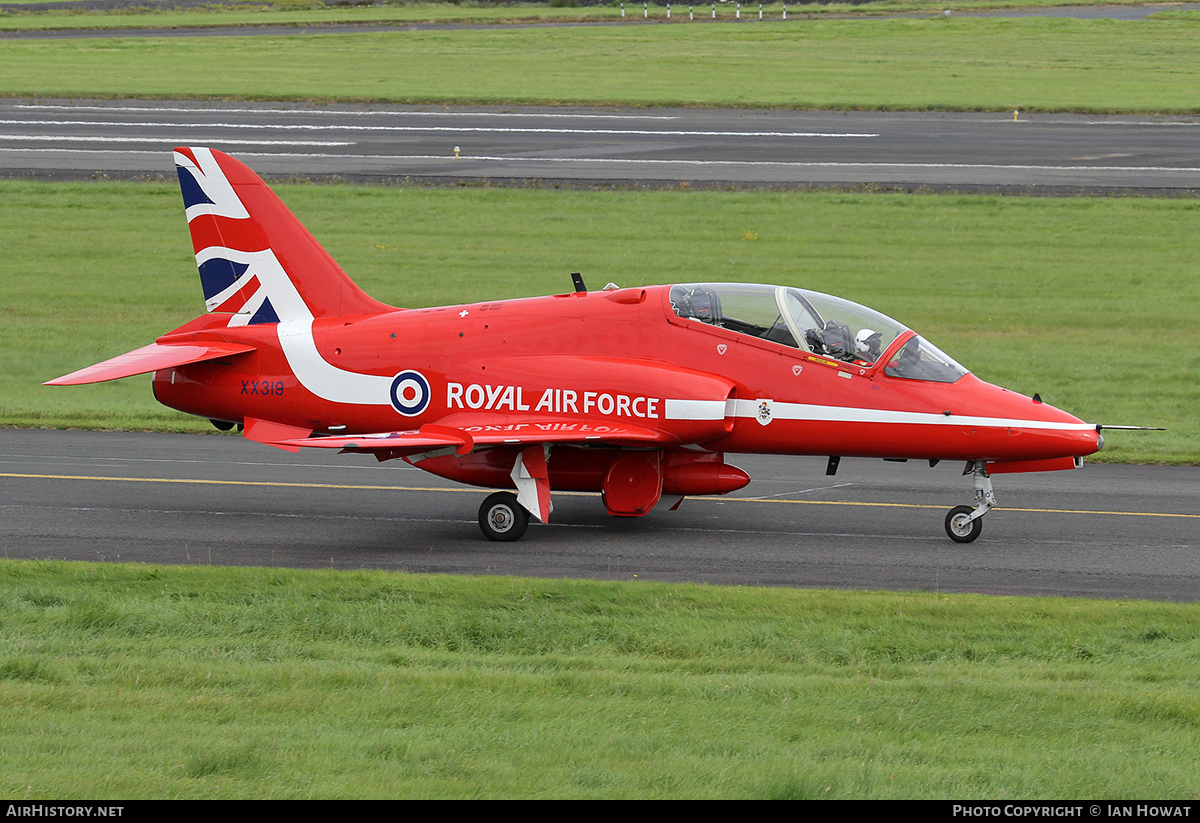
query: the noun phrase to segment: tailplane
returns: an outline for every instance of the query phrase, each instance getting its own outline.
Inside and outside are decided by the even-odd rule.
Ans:
[[[219,151],[203,147],[175,148],[174,157],[208,312],[230,313],[229,327],[377,313],[392,308],[368,296],[349,277],[256,173],[240,162]]]

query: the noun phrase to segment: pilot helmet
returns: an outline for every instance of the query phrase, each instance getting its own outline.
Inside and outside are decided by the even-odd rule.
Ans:
[[[882,337],[881,333],[865,327],[856,334],[856,350],[861,355],[879,356]]]

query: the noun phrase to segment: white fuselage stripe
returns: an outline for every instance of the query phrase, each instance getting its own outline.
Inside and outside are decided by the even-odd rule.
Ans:
[[[297,379],[308,391],[325,400],[339,403],[390,406],[389,395],[393,377],[365,374],[343,370],[327,362],[316,347],[312,329],[313,319],[311,318],[283,321],[278,324],[278,337],[288,363]]]
[[[723,420],[726,415],[726,400],[720,400],[715,401],[707,400],[673,399],[667,398],[664,403],[664,418],[668,420]]]
[[[1082,422],[1074,423],[968,415],[910,412],[892,410],[791,403],[771,401],[771,419],[814,422],[867,423],[1036,429],[1058,431],[1086,431],[1095,429],[1094,425]],[[761,400],[733,400],[733,417],[757,419]]]

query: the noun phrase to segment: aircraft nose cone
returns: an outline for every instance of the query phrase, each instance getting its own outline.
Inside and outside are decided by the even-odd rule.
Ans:
[[[1099,451],[1103,442],[1096,427],[1044,401],[1038,395],[1032,398],[991,384],[981,384],[971,398],[983,414],[1003,420],[1004,437],[994,444],[996,452],[995,459],[1024,461],[1063,458],[1079,458]]]

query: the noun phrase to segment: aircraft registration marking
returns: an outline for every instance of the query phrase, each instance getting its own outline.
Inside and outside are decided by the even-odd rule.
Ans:
[[[284,395],[285,387],[283,381],[258,380],[241,380],[241,395],[279,396]]]

